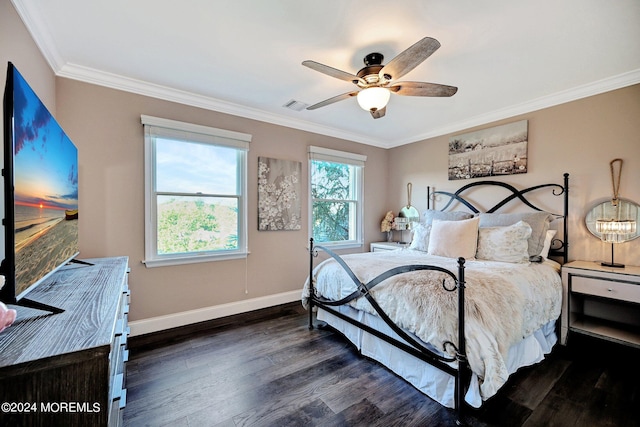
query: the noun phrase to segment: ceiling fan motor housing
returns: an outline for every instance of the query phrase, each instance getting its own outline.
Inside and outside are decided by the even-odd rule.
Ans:
[[[363,68],[357,72],[357,76],[362,79],[368,84],[370,85],[379,83],[380,78],[379,71],[384,67],[381,65],[372,65]]]

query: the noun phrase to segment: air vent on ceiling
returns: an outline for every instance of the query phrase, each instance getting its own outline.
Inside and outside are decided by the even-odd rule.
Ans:
[[[294,110],[295,111],[301,111],[308,107],[309,104],[308,104],[298,101],[292,99],[283,105],[283,107]]]

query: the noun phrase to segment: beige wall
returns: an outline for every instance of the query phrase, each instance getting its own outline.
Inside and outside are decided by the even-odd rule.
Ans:
[[[387,150],[182,105],[62,78],[57,81],[58,119],[79,149],[80,257],[129,255],[131,268],[130,283],[134,295],[130,317],[135,320],[202,308],[301,289],[307,273],[308,190],[307,146],[314,145],[368,155],[365,170],[365,189],[386,188]],[[147,268],[140,263],[144,256],[144,218],[143,129],[139,119],[141,114],[177,120],[251,134],[248,168],[248,183],[249,255],[247,259],[165,267]],[[302,231],[257,232],[257,156],[301,161],[303,165],[302,174]],[[385,204],[386,191],[368,191],[365,198],[365,240],[380,240],[379,223]]]
[[[365,238],[367,242],[380,240],[379,223],[386,210],[398,210],[406,204],[406,183],[413,182],[413,203],[421,210],[426,209],[426,185],[446,190],[457,188],[463,181],[447,182],[447,152],[449,135],[387,150],[182,105],[61,78],[56,79],[8,0],[0,0],[0,56],[3,82],[8,59],[15,63],[79,148],[80,208],[80,257],[129,256],[132,270],[130,280],[133,293],[131,320],[138,320],[284,293],[298,291],[307,274],[306,259],[308,194],[303,190],[303,230],[293,232],[257,232],[257,157],[262,156],[301,161],[303,165],[303,188],[307,188],[306,146],[314,145],[366,154],[368,158],[365,170]],[[143,136],[140,114],[150,115],[253,134],[249,159],[249,246],[251,253],[247,259],[147,269],[140,262],[144,257]],[[529,120],[529,172],[524,175],[503,178],[514,185],[525,186],[551,180],[560,181],[563,172],[571,172],[571,259],[608,259],[609,248],[587,234],[581,220],[587,207],[611,196],[608,161],[620,156],[625,162],[620,193],[624,197],[640,201],[640,85],[630,87],[503,121]],[[633,242],[616,247],[616,260],[640,266],[640,238]]]
[[[640,84],[576,101],[460,132],[456,134],[526,119],[529,126],[528,159],[528,173],[498,178],[520,188],[546,182],[562,182],[562,175],[567,171],[570,175],[570,247],[569,256],[571,260],[610,260],[611,246],[601,242],[590,234],[584,225],[584,216],[590,207],[612,197],[612,189],[609,162],[616,158],[622,158],[624,162],[620,192],[620,196],[640,203]],[[426,209],[427,186],[432,186],[439,190],[454,190],[473,180],[447,181],[449,134],[427,140],[389,150],[389,169],[394,172],[390,175],[389,190],[389,206],[400,208],[406,201],[406,182],[413,182],[413,204],[421,210]],[[615,247],[615,261],[640,266],[640,238]]]

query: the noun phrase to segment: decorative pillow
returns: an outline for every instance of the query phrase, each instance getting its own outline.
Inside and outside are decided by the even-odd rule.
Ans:
[[[551,245],[553,239],[557,233],[557,230],[548,230],[546,234],[545,240],[544,243],[543,248],[540,254],[544,259],[548,258]]]
[[[427,252],[428,250],[431,226],[434,219],[440,220],[455,221],[473,218],[473,214],[460,211],[446,212],[430,209],[422,213],[422,222],[413,224],[413,235],[411,243],[409,247],[411,249]]]
[[[466,259],[474,259],[477,248],[479,217],[469,219],[456,221],[450,221],[434,219],[432,223],[429,240],[428,251],[429,255],[435,255],[453,258],[462,257]]]
[[[461,211],[457,211],[445,212],[437,210],[430,209],[423,212],[423,223],[427,225],[431,225],[434,219],[440,220],[453,221],[468,219],[473,218],[474,214],[466,212]]]
[[[513,263],[529,263],[528,244],[528,239],[531,235],[532,231],[531,227],[524,221],[520,221],[515,224],[504,227],[491,227],[479,228],[476,258],[485,260],[506,262]]]
[[[420,251],[427,252],[428,248],[431,226],[432,225],[426,225],[422,223],[415,223],[412,225],[413,229],[413,235],[411,243],[408,249],[414,249]]]
[[[528,240],[528,253],[530,257],[538,256],[541,254],[550,222],[555,218],[550,213],[544,212],[533,212],[531,213],[515,213],[501,214],[489,213],[491,214],[482,213],[479,215],[480,219],[480,227],[495,227],[512,225],[522,220],[531,226],[532,233]]]

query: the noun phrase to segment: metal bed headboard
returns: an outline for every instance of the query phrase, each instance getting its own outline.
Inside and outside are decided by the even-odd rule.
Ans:
[[[563,258],[563,263],[568,263],[568,250],[569,246],[568,227],[568,219],[569,177],[569,173],[564,173],[564,181],[563,185],[553,183],[537,185],[520,190],[509,184],[497,181],[487,180],[473,182],[463,186],[453,193],[445,191],[433,191],[428,186],[427,208],[431,210],[431,204],[435,199],[436,196],[443,196],[448,197],[444,206],[440,211],[446,211],[456,202],[466,206],[472,213],[477,214],[481,212],[486,213],[494,213],[513,200],[519,200],[525,205],[536,211],[544,211],[527,199],[527,194],[537,190],[550,189],[553,196],[563,196],[563,213],[558,213],[550,212],[558,220],[562,219],[563,223],[562,227],[563,235],[563,239],[553,238],[550,255]],[[480,187],[501,187],[512,192],[489,209],[482,211],[467,199],[464,193],[473,188]]]

